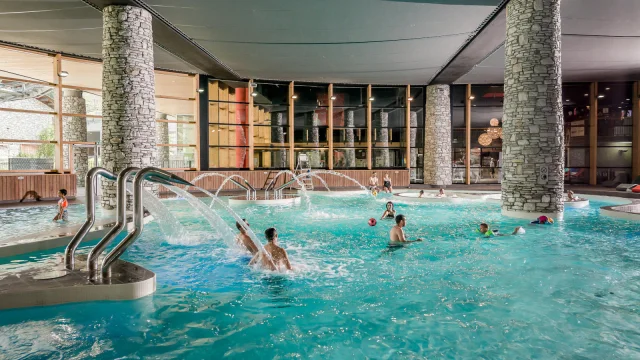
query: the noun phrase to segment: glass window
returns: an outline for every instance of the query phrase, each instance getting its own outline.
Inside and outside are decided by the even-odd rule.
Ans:
[[[499,183],[501,179],[502,147],[502,130],[503,102],[504,94],[502,85],[472,85],[471,90],[473,98],[471,101],[471,144],[470,161],[471,181],[474,183]],[[453,132],[457,137],[460,132]]]
[[[257,169],[285,169],[289,168],[289,148],[260,148],[256,147],[254,150],[254,167]]]

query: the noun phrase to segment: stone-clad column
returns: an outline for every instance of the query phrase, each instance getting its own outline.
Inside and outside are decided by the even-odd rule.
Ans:
[[[346,145],[347,149],[345,151],[345,168],[356,168],[356,159],[354,146],[355,138],[354,134],[355,120],[355,114],[353,110],[347,110],[345,116],[345,127],[347,128],[345,131]]]
[[[534,218],[540,215],[547,215],[561,218],[564,210],[563,196],[564,184],[564,135],[561,93],[561,51],[560,0],[512,0],[507,7],[507,32],[505,46],[506,61],[505,66],[503,137],[503,152],[502,211],[505,215],[524,218]]]
[[[451,121],[450,98],[450,89],[449,85],[433,85],[427,87],[426,92],[425,122],[424,165],[424,183],[431,185],[452,185],[451,139]]]
[[[416,173],[417,161],[417,149],[415,148],[416,144],[417,128],[418,124],[417,117],[417,112],[411,110],[410,115],[410,179],[414,179],[417,177],[415,171]]]
[[[389,139],[388,120],[389,114],[381,109],[376,117],[376,124],[379,128],[379,133],[380,137],[376,142],[381,142],[381,147],[378,152],[381,154],[380,163],[377,163],[373,166],[386,168],[390,167],[389,148],[388,150],[389,143]]]
[[[64,157],[65,167],[69,166],[69,148],[73,148],[73,161],[74,171],[77,177],[77,184],[80,188],[85,186],[85,177],[88,170],[88,159],[87,148],[79,147],[72,147],[72,145],[64,146]],[[67,141],[87,142],[87,128],[86,117],[82,116],[72,116],[70,117],[65,117],[63,124],[63,139]],[[86,102],[82,95],[82,91],[73,89],[63,89],[62,106],[63,113],[76,114],[86,114]]]
[[[156,124],[157,144],[169,144],[170,141],[169,136],[169,124],[165,122],[157,122]],[[163,168],[167,168],[171,167],[169,162],[170,158],[170,147],[158,147],[158,166]],[[167,119],[167,114],[163,113],[158,113],[158,119],[165,120]]]
[[[276,134],[274,143],[277,143],[280,147],[275,154],[275,161],[274,168],[287,168],[288,165],[285,146],[284,127],[286,122],[285,118],[286,114],[287,113],[281,112],[273,114],[273,125],[277,126],[275,127]],[[290,155],[293,156],[293,154]]]
[[[103,166],[110,171],[117,172],[129,166],[145,167],[157,165],[154,84],[154,66],[151,15],[146,11],[137,7],[113,5],[103,8],[103,81],[102,158]],[[102,185],[102,206],[108,209],[116,208],[116,183],[104,181]]]

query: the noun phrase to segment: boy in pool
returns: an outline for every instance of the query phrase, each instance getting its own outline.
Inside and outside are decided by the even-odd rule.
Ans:
[[[248,265],[252,265],[260,261],[260,263],[263,267],[273,271],[279,270],[283,266],[288,270],[293,270],[289,260],[286,250],[278,246],[278,235],[275,228],[268,228],[265,232],[265,236],[269,243],[264,247],[265,251],[269,254],[272,261],[269,260],[269,256],[263,253],[257,253],[252,259]]]
[[[415,240],[407,240],[403,229],[406,225],[406,216],[400,214],[395,217],[396,222],[396,226],[393,227],[390,232],[390,239],[389,246],[402,246],[406,243],[423,241],[419,238]]]
[[[67,189],[60,189],[58,193],[58,197],[60,198],[57,205],[58,206],[58,210],[57,214],[53,219],[53,221],[63,220],[64,221],[68,221],[68,212],[67,210],[68,206],[68,202],[66,198],[67,193]]]
[[[485,223],[481,223],[478,230],[477,231],[486,237],[497,236],[506,236],[509,234],[500,234],[499,235],[498,230],[490,230],[487,224]],[[516,227],[511,235],[525,234],[525,229],[521,227],[521,226],[517,226],[519,227]]]
[[[236,222],[236,226],[240,233],[236,238],[236,243],[241,246],[245,248],[254,256],[259,250],[248,235],[246,231],[239,222]],[[249,227],[249,223],[244,219],[241,220]]]

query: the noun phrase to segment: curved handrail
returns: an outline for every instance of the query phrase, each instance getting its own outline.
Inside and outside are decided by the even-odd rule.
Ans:
[[[295,177],[289,181],[282,185],[273,191],[279,191],[287,187],[293,183],[299,180]]]
[[[140,235],[144,229],[142,195],[142,186],[144,181],[148,181],[165,184],[167,183],[181,185],[193,186],[191,183],[169,172],[153,167],[147,167],[138,171],[134,179],[133,190],[133,214],[134,228],[112,251],[107,254],[102,263],[101,269],[103,280],[110,278],[110,267]]]
[[[64,260],[65,268],[69,270],[74,270],[74,259],[75,251],[95,222],[95,180],[98,176],[102,176],[110,180],[116,180],[117,178],[115,174],[101,167],[94,167],[88,171],[85,178],[86,188],[86,211],[87,217],[84,223],[67,246],[65,250]]]
[[[100,256],[111,242],[126,226],[126,183],[131,175],[133,175],[141,169],[134,167],[129,167],[119,172],[117,179],[117,220],[114,226],[98,243],[91,251],[89,254],[87,264],[87,268],[89,272],[89,280],[93,281],[97,279],[98,275],[98,261]]]

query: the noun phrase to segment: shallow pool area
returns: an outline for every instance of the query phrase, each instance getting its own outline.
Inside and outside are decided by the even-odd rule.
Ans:
[[[288,252],[295,272],[275,273],[248,268],[249,256],[216,236],[217,232],[183,200],[162,201],[189,232],[183,238],[165,237],[156,220],[147,225],[141,238],[126,252],[124,258],[157,273],[157,292],[134,301],[105,301],[0,311],[0,358],[176,358],[187,359],[220,358],[238,359],[251,358],[505,358],[640,358],[640,227],[638,223],[601,216],[599,208],[617,202],[593,198],[587,208],[567,209],[563,220],[551,226],[528,225],[525,221],[501,216],[498,202],[429,203],[397,202],[396,211],[407,216],[407,236],[426,240],[390,250],[387,246],[392,220],[379,220],[374,228],[367,224],[368,218],[380,219],[387,201],[396,201],[390,194],[374,197],[364,194],[310,193],[311,204],[279,206],[233,205],[264,243],[264,229],[276,226],[281,244]],[[61,255],[62,248],[0,259],[0,275]],[[523,224],[525,235],[485,238],[475,231],[482,221],[505,234]],[[231,215],[220,213],[227,224],[236,230]],[[16,215],[2,209],[0,221]],[[2,228],[2,236],[15,229]],[[46,210],[37,210],[43,218]]]

